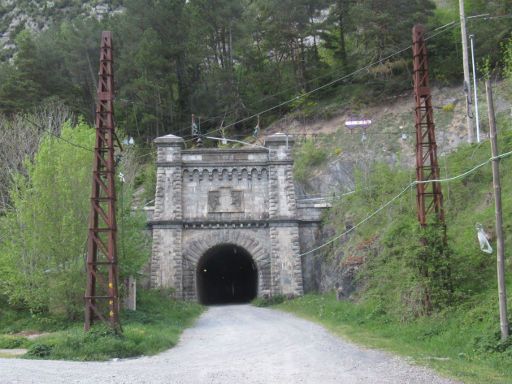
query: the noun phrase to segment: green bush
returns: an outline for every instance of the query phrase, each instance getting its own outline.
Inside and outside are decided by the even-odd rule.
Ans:
[[[91,151],[80,149],[69,145],[69,141],[91,149],[94,145],[95,131],[81,120],[76,126],[65,124],[61,133],[62,141],[48,134],[44,137],[33,160],[27,163],[27,174],[13,175],[14,179],[10,192],[13,207],[7,213],[5,217],[0,217],[0,231],[3,236],[0,251],[0,290],[7,298],[10,305],[17,305],[30,310],[33,314],[50,313],[73,320],[81,317],[83,312],[84,264],[90,205],[90,187],[93,155]],[[142,214],[131,212],[131,192],[117,187],[118,192],[122,191],[121,204],[117,204],[118,248],[121,281],[126,276],[137,274],[148,256],[149,243],[144,231],[145,219]]]
[[[47,344],[43,344],[37,343],[33,345],[32,345],[27,352],[27,357],[40,358],[44,358],[48,357],[52,353],[53,347],[53,346]]]
[[[420,230],[416,217],[416,192],[414,187],[380,211],[351,234],[341,246],[333,247],[328,259],[336,261],[341,249],[345,255],[356,254],[366,260],[357,277],[360,290],[357,294],[358,300],[371,308],[371,313],[377,316],[381,314],[393,320],[408,321],[424,315],[433,315],[447,308],[454,308],[467,302],[476,295],[492,288],[495,283],[495,263],[493,258],[480,251],[476,236],[475,223],[481,223],[489,234],[494,237],[494,207],[491,165],[487,164],[463,178],[442,185],[447,233],[447,245],[444,244],[443,228],[432,222],[427,233]],[[404,170],[384,164],[371,164],[367,169],[356,172],[356,188],[358,192],[335,201],[326,221],[341,233],[349,225],[353,225],[381,207],[401,192],[414,176]],[[490,147],[488,140],[476,145],[464,145],[441,160],[448,166],[441,168],[441,177],[450,177],[461,174],[489,159]],[[507,172],[512,163],[510,157],[501,160],[504,222],[510,222],[512,181]],[[512,150],[512,133],[510,116],[500,116],[499,146],[501,154]],[[375,238],[375,245],[367,249],[357,250],[370,238]],[[427,247],[421,245],[421,238],[426,238],[431,245]],[[511,239],[506,238],[506,247],[512,246]]]
[[[166,292],[138,290],[138,311],[121,311],[122,334],[117,333],[102,322],[95,323],[89,332],[84,332],[82,321],[69,323],[64,329],[40,337],[34,342],[25,341],[23,345],[30,348],[25,357],[35,359],[42,358],[87,361],[104,360],[154,354],[170,348],[176,344],[182,331],[191,324],[202,311],[202,307],[197,304],[170,299]],[[26,327],[30,329],[31,325],[27,323]],[[0,338],[1,343],[4,338]]]
[[[146,165],[144,169],[143,187],[144,189],[144,201],[149,202],[155,199],[156,185],[157,178],[156,175],[156,168],[153,161],[153,163]]]
[[[474,338],[473,344],[475,351],[485,353],[505,353],[512,357],[512,336],[508,337],[505,341],[501,340],[501,331],[497,331],[492,334],[486,334],[478,336]],[[512,334],[512,328],[511,326],[508,333]]]
[[[306,181],[312,171],[313,167],[318,166],[324,162],[327,158],[327,154],[325,150],[323,150],[316,146],[314,142],[308,139],[300,146],[296,150],[294,156],[294,178],[298,181],[302,182]]]
[[[453,294],[453,289],[451,281],[452,259],[452,251],[448,243],[444,242],[444,230],[442,225],[433,223],[425,229],[421,229],[416,220],[402,220],[394,224],[385,233],[381,241],[381,249],[375,256],[367,258],[367,262],[360,276],[366,283],[364,296],[369,302],[378,303],[380,311],[405,320],[432,313],[452,304]]]
[[[28,345],[28,340],[24,337],[15,336],[7,335],[0,335],[0,348],[6,349],[23,348]]]

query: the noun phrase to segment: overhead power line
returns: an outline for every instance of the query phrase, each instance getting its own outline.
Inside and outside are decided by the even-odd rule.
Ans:
[[[70,141],[62,137],[49,129],[47,129],[41,125],[33,121],[24,115],[20,115],[22,119],[26,121],[42,131],[46,132],[58,139],[70,145],[80,149],[85,150],[89,152],[94,152],[94,150],[81,145]]]
[[[234,122],[222,127],[224,130],[239,124],[256,118],[269,112],[287,105],[297,100],[299,100],[319,91],[355,76],[360,73],[368,70],[373,67],[382,63],[411,49],[412,45],[407,46],[357,69],[350,73],[337,78],[326,83],[312,90],[303,93],[292,98],[265,109],[259,112]],[[431,39],[457,26],[454,22],[440,27],[441,29],[425,38],[425,40]],[[221,128],[217,128],[205,134],[210,135],[221,130]],[[186,139],[185,142],[189,142],[194,140],[194,138]]]
[[[339,77],[310,91],[298,95],[291,99],[282,102],[245,118],[240,119],[228,125],[222,127],[223,130],[255,118],[260,115],[262,115],[289,104],[295,101],[308,96],[314,93],[354,76],[386,61],[412,48],[412,44],[405,47],[396,51],[385,57],[375,61],[348,74]],[[424,40],[427,41],[436,37],[441,34],[460,26],[455,20],[439,27],[435,28],[431,34],[427,34]],[[512,18],[512,15],[490,16],[488,14],[472,15],[468,17],[471,21],[490,20],[508,18]],[[286,92],[290,89],[266,96],[266,97],[258,101],[259,102]],[[307,83],[318,80],[318,79],[332,75],[334,71],[310,80]],[[206,132],[207,136],[222,130],[219,128]],[[190,137],[184,141],[189,143],[195,139]]]
[[[510,151],[489,159],[482,163],[475,166],[469,170],[459,175],[452,177],[434,180],[414,181],[408,185],[399,193],[376,210],[372,212],[365,218],[347,230],[340,234],[336,235],[332,238],[324,243],[306,252],[299,254],[300,258],[317,251],[331,244],[346,235],[350,233],[367,222],[402,196],[410,189],[418,184],[424,184],[437,182],[442,183],[454,181],[465,177],[481,168],[496,159],[501,159],[512,155],[512,151]]]
[[[488,14],[480,14],[480,15],[467,16],[468,22],[487,20],[497,20],[505,18],[511,18],[512,15],[491,16]],[[434,29],[432,34],[427,36],[425,40],[430,39],[447,30],[457,27],[459,27],[455,20],[451,22],[443,25]],[[210,123],[228,116],[235,114],[237,110],[231,110],[217,116],[202,116],[202,124]],[[255,101],[252,105],[257,105],[264,101],[291,91],[292,90],[298,88],[295,86],[293,87],[289,87],[278,92],[266,96]],[[137,101],[126,98],[117,99],[121,102],[129,103],[133,105],[155,108],[155,104],[149,104],[142,101]],[[340,72],[339,70],[334,70],[308,80],[304,84],[306,85]],[[190,129],[185,125],[181,124],[174,132],[180,134],[188,131]],[[160,113],[164,116],[172,117],[170,113],[160,107],[159,113]],[[191,135],[183,135],[184,138],[189,138]],[[209,134],[216,132],[216,130],[207,132]],[[232,123],[232,125],[237,124],[242,121],[237,121],[236,123]],[[381,60],[388,60],[385,58]]]
[[[342,76],[310,91],[275,105],[262,111],[222,127],[224,129],[231,127],[235,125],[255,118],[258,116],[279,108],[314,93],[354,76],[406,51],[413,46],[409,45],[383,58],[373,62],[350,73]],[[91,149],[70,141],[47,129],[31,120],[24,115],[21,115],[22,118],[31,124],[55,137],[60,140],[70,145],[90,152],[95,152]],[[453,21],[435,29],[433,34],[427,36],[425,40],[431,39],[449,30],[458,26],[455,21]],[[490,16],[487,13],[482,15],[469,16],[468,19],[472,20],[491,20],[507,18],[512,18],[512,15]],[[120,100],[131,104],[148,106],[148,104],[131,100],[125,98]],[[282,94],[291,89],[292,88],[265,97],[257,101],[258,103],[272,97]],[[332,75],[334,71],[307,81],[308,83]],[[207,117],[202,123],[210,122],[223,116]],[[207,135],[220,131],[220,127],[216,129],[208,132]],[[179,133],[184,132],[189,128],[180,127]],[[194,138],[185,140],[185,142],[190,142]],[[150,154],[146,154],[138,157],[145,157]]]

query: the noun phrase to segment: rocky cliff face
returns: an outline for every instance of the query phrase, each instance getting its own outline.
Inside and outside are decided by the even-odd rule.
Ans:
[[[61,21],[65,19],[72,20],[78,17],[89,17],[101,19],[107,15],[115,14],[123,11],[122,1],[102,0],[89,1],[67,0],[55,0],[51,1],[33,0],[0,0],[0,49],[3,58],[9,59],[14,53],[16,49],[15,38],[22,30],[27,29],[37,33],[46,30],[53,24]]]
[[[363,172],[370,167],[373,161],[385,162],[391,165],[408,168],[414,173],[415,159],[414,105],[412,93],[395,98],[377,106],[370,106],[361,112],[363,116],[372,118],[373,124],[364,131],[349,132],[345,127],[345,121],[350,119],[350,111],[342,111],[333,118],[309,123],[289,121],[270,127],[269,131],[281,131],[297,135],[305,135],[316,142],[317,148],[328,153],[327,160],[320,165],[310,169],[306,180],[296,184],[296,192],[298,197],[325,198],[329,201],[356,189],[354,174],[356,170]],[[329,246],[322,252],[318,252],[304,256],[305,291],[326,291],[333,290],[337,284],[346,298],[358,287],[354,278],[362,264],[365,256],[378,251],[378,241],[372,239],[349,249],[340,245],[349,239],[350,235],[339,240],[337,252],[329,252]],[[434,116],[436,127],[436,138],[441,171],[441,175],[452,176],[448,170],[444,155],[467,143],[465,99],[461,87],[446,87],[433,89]],[[497,114],[512,114],[506,82],[496,84],[495,90],[495,108]],[[483,83],[479,88],[479,102],[481,137],[483,141],[488,139],[488,121]],[[315,244],[309,244],[310,249],[335,236],[337,232],[326,221],[319,241]],[[346,222],[346,230],[355,223]]]
[[[282,120],[267,129],[266,134],[282,131],[300,138],[306,137],[315,142],[318,149],[327,152],[327,161],[309,170],[307,180],[297,184],[297,196],[317,196],[332,197],[354,190],[354,170],[364,171],[375,161],[388,163],[388,165],[414,169],[415,165],[415,135],[414,98],[412,91],[402,95],[383,99],[382,104],[369,106],[360,110],[359,115],[372,120],[372,124],[365,129],[359,128],[350,130],[345,127],[345,122],[353,117],[350,107],[339,111],[332,117],[311,122],[295,120]],[[440,159],[440,167],[444,166],[442,159],[444,155],[467,143],[465,95],[461,87],[433,87],[433,98],[434,118],[436,129],[437,152]],[[495,85],[495,109],[497,114],[512,114],[506,83],[502,82]],[[479,95],[480,128],[482,140],[488,140],[488,121],[484,85],[479,84]]]

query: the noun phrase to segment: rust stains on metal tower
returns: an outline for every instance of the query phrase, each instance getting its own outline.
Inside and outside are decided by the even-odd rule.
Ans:
[[[99,76],[97,92],[95,152],[93,166],[90,221],[89,228],[87,262],[87,282],[85,296],[85,330],[89,330],[93,322],[97,319],[104,321],[120,332],[116,236],[117,230],[115,212],[116,199],[115,186],[115,175],[114,142],[118,141],[115,132],[113,109],[114,90],[112,33],[104,30],[101,37],[100,62]]]
[[[415,102],[416,154],[417,205],[417,211],[419,223],[423,227],[427,226],[428,217],[433,214],[440,222],[444,223],[443,197],[440,182],[427,182],[439,179],[439,168],[437,158],[437,148],[433,115],[431,91],[429,84],[429,74],[427,50],[424,38],[425,29],[421,24],[413,27],[413,67]]]

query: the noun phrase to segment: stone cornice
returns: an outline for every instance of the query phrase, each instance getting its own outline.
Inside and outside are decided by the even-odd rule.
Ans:
[[[170,134],[168,135],[159,137],[154,140],[154,143],[159,147],[179,147],[183,148],[184,146],[184,142],[183,138]]]
[[[280,218],[276,219],[254,220],[204,220],[152,220],[147,223],[148,227],[153,228],[173,228],[196,229],[209,229],[244,228],[264,228],[277,225],[296,225],[321,223],[322,220],[318,219],[293,219]]]
[[[227,149],[211,148],[202,148],[200,149],[191,149],[183,150],[182,153],[183,155],[192,154],[205,154],[211,153],[216,155],[220,153],[224,154],[227,153],[244,153],[248,154],[253,153],[268,153],[268,150],[263,148],[231,148]]]
[[[210,167],[231,167],[240,169],[250,167],[264,166],[275,165],[292,165],[294,160],[282,160],[260,161],[243,161],[243,162],[231,160],[229,161],[203,161],[199,160],[197,161],[186,161],[158,162],[156,163],[157,167],[180,167],[187,168]]]

